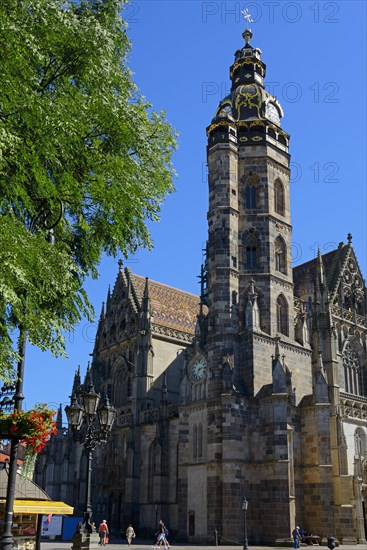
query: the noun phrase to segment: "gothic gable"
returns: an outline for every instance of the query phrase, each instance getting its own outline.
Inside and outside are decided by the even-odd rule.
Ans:
[[[106,303],[106,309],[103,304],[96,340],[96,345],[99,350],[126,339],[137,334],[139,305],[138,301],[133,289],[127,273],[120,268],[112,293],[108,291]]]
[[[321,256],[324,270],[326,277],[325,281],[331,305],[351,311],[355,307],[357,315],[361,316],[365,315],[365,284],[364,279],[351,243],[351,235],[348,238],[348,244],[340,243],[337,249]],[[313,286],[317,279],[317,265],[318,259],[317,258],[293,268],[293,275],[296,295],[309,294],[313,295]]]
[[[333,305],[343,308],[346,312],[355,310],[357,315],[364,316],[366,312],[365,309],[365,282],[352,246],[345,246],[346,250],[342,259],[339,264],[335,278],[335,284],[330,290],[330,300]]]

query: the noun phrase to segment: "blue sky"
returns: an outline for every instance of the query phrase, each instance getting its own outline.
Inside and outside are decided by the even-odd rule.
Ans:
[[[199,293],[198,278],[207,233],[206,130],[220,101],[229,89],[229,68],[233,61],[234,52],[244,44],[242,33],[246,25],[240,12],[247,6],[254,20],[252,45],[260,48],[267,67],[266,83],[268,90],[277,97],[285,113],[281,126],[291,135],[291,212],[293,228],[293,264],[297,265],[314,257],[319,246],[322,254],[332,250],[351,233],[360,266],[366,276],[366,1],[278,1],[250,2],[224,1],[136,0],[126,8],[125,15],[132,44],[130,66],[141,92],[157,110],[164,109],[168,119],[179,133],[179,147],[173,161],[177,172],[176,193],[167,198],[161,212],[161,223],[150,226],[155,246],[152,252],[142,251],[123,263],[136,273],[193,293]],[[68,338],[68,359],[57,359],[28,346],[25,373],[25,408],[30,408],[37,402],[46,402],[54,406],[68,403],[74,373],[79,363],[84,374],[91,351],[97,323],[83,322]],[[87,289],[98,316],[109,285],[113,286],[117,272],[117,259],[105,258],[101,263],[99,281],[87,281]]]

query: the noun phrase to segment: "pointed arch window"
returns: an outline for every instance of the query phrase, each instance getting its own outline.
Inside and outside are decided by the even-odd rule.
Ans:
[[[152,443],[149,449],[149,467],[148,473],[149,481],[147,485],[147,489],[148,497],[151,500],[155,499],[157,495],[155,493],[157,489],[157,485],[155,481],[155,476],[159,476],[161,473],[161,448],[159,443],[156,438]],[[133,453],[132,449],[128,449],[126,456],[127,465],[129,458],[129,452]],[[132,475],[133,472],[129,473],[129,469],[127,467],[127,475]]]
[[[193,434],[192,451],[192,455],[194,459],[199,459],[203,457],[203,427],[201,423],[193,425]]]
[[[254,209],[258,208],[258,201],[259,203],[258,194],[258,186],[260,179],[258,175],[254,173],[250,173],[250,174],[246,181],[245,194],[245,204],[247,209]]]
[[[283,295],[279,295],[277,299],[276,305],[277,321],[277,332],[285,335],[288,336],[288,305],[286,300]]]
[[[197,452],[198,458],[202,458],[203,456],[203,429],[202,424],[199,424],[198,429],[198,450]]]
[[[362,293],[358,293],[356,297],[356,313],[362,316],[365,314],[364,307],[364,302],[363,295]]]
[[[55,465],[52,459],[49,460],[47,467],[47,482],[48,484],[52,484],[54,481],[54,475]]]
[[[343,343],[343,337],[341,328],[339,324],[336,324],[335,328],[336,328],[337,337],[338,341],[338,350],[341,351],[342,351]]]
[[[131,376],[129,373],[129,369],[125,361],[122,357],[119,357],[114,365],[113,369],[113,373],[114,385],[108,385],[107,390],[108,397],[113,400],[113,401],[116,406],[120,406],[126,403],[127,398],[131,396],[130,392],[129,384],[131,384]]]
[[[246,242],[246,269],[257,269],[258,265],[258,242],[255,236],[256,235],[250,234],[247,239]]]
[[[347,393],[358,395],[363,395],[362,389],[361,370],[360,360],[358,355],[352,346],[350,342],[347,342],[344,348],[342,355],[342,361],[344,369],[345,387]]]
[[[286,245],[284,240],[282,237],[278,236],[275,241],[275,267],[277,271],[282,273],[285,274],[287,273],[287,260]]]
[[[366,435],[363,429],[361,428],[357,428],[354,435],[355,441],[355,455],[362,456],[364,456],[366,452]]]
[[[131,375],[128,375],[127,380],[127,397],[132,397],[132,379]]]
[[[274,208],[275,212],[283,216],[284,216],[285,212],[285,198],[284,187],[282,183],[278,178],[275,182],[274,187]]]
[[[198,436],[197,425],[195,424],[193,428],[193,458],[197,458],[197,446]]]
[[[257,207],[257,190],[255,186],[251,184],[252,185],[247,185],[245,192],[245,196],[246,206],[247,209],[256,209]]]
[[[126,453],[126,473],[128,476],[132,476],[133,474],[134,453],[134,452],[132,448],[129,448]]]
[[[62,465],[62,483],[65,484],[68,482],[69,468],[69,462],[67,457],[64,457]]]
[[[347,287],[344,291],[344,308],[349,311],[353,310],[352,309],[352,296],[351,292]]]

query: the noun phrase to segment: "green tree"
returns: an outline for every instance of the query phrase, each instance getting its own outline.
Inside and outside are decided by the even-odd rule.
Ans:
[[[115,256],[120,250],[126,257],[139,247],[152,247],[146,221],[159,219],[160,206],[166,195],[173,191],[171,158],[175,147],[175,134],[162,113],[156,114],[134,85],[127,61],[130,46],[121,12],[124,2],[120,0],[3,0],[0,4],[0,332],[0,376],[6,377],[16,357],[12,347],[13,332],[19,325],[27,329],[29,341],[43,349],[49,349],[56,355],[65,352],[62,332],[71,329],[84,315],[91,316],[92,310],[82,286],[86,276],[97,277],[97,267],[103,253]],[[64,205],[64,216],[55,228],[55,246],[47,242],[45,230],[31,231],[30,222],[43,207],[56,211],[61,200]]]

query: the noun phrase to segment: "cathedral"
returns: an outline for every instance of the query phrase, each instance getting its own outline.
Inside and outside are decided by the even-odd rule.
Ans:
[[[266,68],[259,49],[252,46],[252,32],[246,28],[243,47],[237,51],[230,70],[231,92],[222,100],[207,130],[207,151],[209,199],[206,255],[201,274],[201,291],[198,297],[133,273],[120,263],[115,283],[102,307],[92,358],[87,373],[100,395],[107,395],[116,409],[116,420],[106,445],[98,446],[93,454],[92,505],[95,522],[107,517],[111,532],[121,533],[131,521],[139,536],[151,536],[158,518],[163,517],[173,539],[201,543],[213,542],[214,531],[229,541],[243,541],[244,512],[241,499],[247,497],[247,532],[250,545],[287,542],[296,524],[324,539],[333,535],[343,544],[366,543],[367,518],[367,443],[366,286],[353,248],[351,235],[334,250],[292,268],[291,248],[289,135],[281,126],[282,106],[264,87]],[[87,460],[83,445],[62,428],[62,410],[58,415],[58,432],[38,458],[34,479],[53,498],[74,506],[76,515],[82,515],[85,497]],[[78,399],[85,385],[77,371],[71,392]]]

